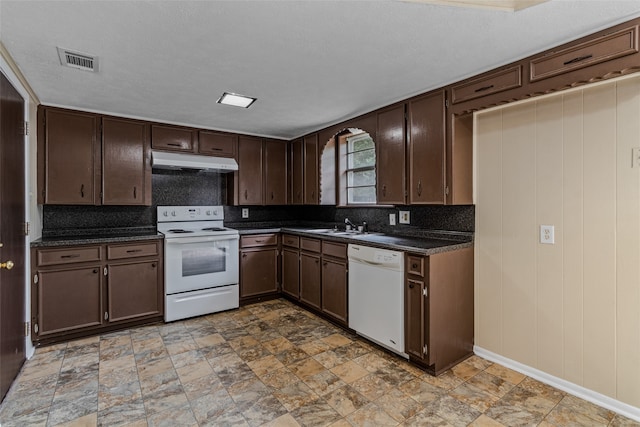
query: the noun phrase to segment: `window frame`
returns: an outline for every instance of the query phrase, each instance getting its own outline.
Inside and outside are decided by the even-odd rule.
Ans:
[[[356,134],[346,135],[343,140],[344,148],[340,151],[344,156],[344,162],[338,162],[345,167],[339,172],[344,181],[344,185],[340,185],[344,190],[345,203],[344,206],[365,206],[377,204],[377,155],[375,141],[368,132],[363,131]],[[373,151],[373,164],[369,166],[362,166],[349,168],[349,159],[353,154],[368,151]],[[374,178],[372,185],[349,185],[349,174],[364,171],[373,171]],[[354,202],[349,198],[355,188],[373,188],[373,200],[369,200],[362,202]],[[363,140],[368,139],[371,141],[372,147],[359,150],[350,151],[350,147],[355,144],[358,140]]]

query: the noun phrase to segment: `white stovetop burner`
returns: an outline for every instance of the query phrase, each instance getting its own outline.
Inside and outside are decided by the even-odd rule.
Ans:
[[[237,235],[239,231],[232,229],[223,226],[224,212],[222,206],[157,206],[157,213],[158,218],[157,223],[158,231],[170,238],[211,236],[232,235]]]

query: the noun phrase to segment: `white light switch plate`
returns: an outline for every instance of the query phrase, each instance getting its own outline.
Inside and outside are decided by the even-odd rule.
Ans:
[[[247,208],[242,208],[242,218],[249,218],[249,209]]]
[[[396,214],[394,213],[390,214],[389,215],[389,225],[396,225]]]
[[[554,233],[555,231],[555,227],[551,225],[541,225],[540,228],[540,243],[545,244],[555,244],[555,237]]]
[[[399,223],[402,224],[410,224],[410,211],[399,211]]]

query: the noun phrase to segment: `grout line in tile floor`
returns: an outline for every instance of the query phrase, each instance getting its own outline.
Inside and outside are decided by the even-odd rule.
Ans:
[[[0,422],[2,426],[323,426],[553,426],[636,426],[640,424],[499,365],[474,356],[436,377],[283,299],[250,305],[235,310],[172,323],[142,327],[40,348],[25,365],[0,408]]]

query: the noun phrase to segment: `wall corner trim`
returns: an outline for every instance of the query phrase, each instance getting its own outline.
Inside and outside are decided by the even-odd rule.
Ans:
[[[583,387],[547,373],[492,352],[474,345],[474,354],[485,359],[526,375],[532,378],[575,396],[610,410],[640,423],[640,408],[633,406]]]

